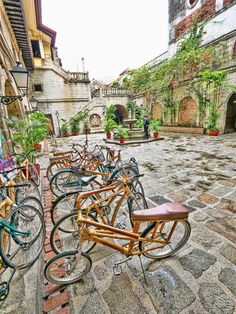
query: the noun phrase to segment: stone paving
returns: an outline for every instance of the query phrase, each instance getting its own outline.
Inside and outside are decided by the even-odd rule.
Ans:
[[[190,210],[190,221],[192,229],[191,238],[181,251],[174,256],[164,260],[156,261],[142,257],[147,282],[145,283],[138,256],[122,265],[123,271],[120,276],[113,275],[112,268],[115,262],[125,258],[112,249],[98,245],[90,253],[93,263],[92,269],[88,275],[78,283],[68,286],[70,313],[130,313],[140,314],[149,313],[169,313],[196,314],[212,313],[221,314],[236,313],[236,154],[236,133],[215,137],[180,134],[169,134],[161,133],[162,139],[156,142],[126,147],[121,147],[124,160],[135,157],[139,164],[140,172],[145,174],[142,180],[150,207],[171,200],[178,200],[185,204]],[[58,147],[67,150],[70,143],[83,142],[85,136],[80,136],[58,140]],[[89,145],[102,144],[103,134],[89,135]],[[8,302],[14,302],[15,291],[11,290]],[[49,156],[45,156],[40,163],[46,168]],[[55,309],[49,313],[56,313]],[[5,313],[14,313],[7,310]]]

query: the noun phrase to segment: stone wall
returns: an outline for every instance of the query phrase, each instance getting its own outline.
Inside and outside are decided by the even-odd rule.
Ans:
[[[58,126],[58,122],[55,114],[58,110],[60,120],[63,119],[68,120],[72,117],[79,111],[84,109],[89,101],[90,97],[90,93],[89,84],[81,82],[75,83],[71,83],[67,82],[65,78],[58,72],[50,68],[44,68],[40,69],[36,69],[32,74],[31,85],[33,89],[33,84],[42,84],[43,90],[42,92],[34,91],[34,95],[38,101],[38,109],[46,114],[51,114],[54,126],[55,133],[58,134],[59,133]]]

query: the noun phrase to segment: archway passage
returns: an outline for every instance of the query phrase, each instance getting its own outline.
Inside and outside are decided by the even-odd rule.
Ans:
[[[224,133],[231,133],[236,131],[236,93],[233,93],[228,102],[227,106],[226,117],[225,128]]]
[[[180,102],[179,111],[179,125],[188,126],[192,126],[196,124],[196,120],[197,104],[195,100],[191,97],[187,97],[181,100],[183,101]]]
[[[161,120],[162,116],[161,115],[161,107],[160,103],[156,103],[152,105],[152,118],[155,119]]]
[[[115,119],[116,123],[121,124],[122,124],[124,119],[128,117],[128,114],[126,109],[125,106],[121,105],[115,105],[116,109],[115,115]]]

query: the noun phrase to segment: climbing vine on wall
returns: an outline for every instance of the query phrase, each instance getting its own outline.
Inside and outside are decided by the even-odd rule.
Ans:
[[[210,71],[220,67],[222,65],[227,53],[227,48],[224,44],[219,44],[216,46],[208,46],[201,47],[202,38],[204,25],[199,26],[197,18],[193,23],[190,33],[182,39],[178,46],[176,54],[171,58],[154,67],[146,66],[133,70],[129,71],[127,76],[123,79],[122,83],[123,87],[135,93],[140,93],[144,95],[152,95],[153,101],[160,100],[164,106],[163,110],[165,119],[169,119],[173,123],[174,123],[177,106],[176,102],[174,100],[174,89],[183,83],[190,82],[202,72],[206,70]],[[202,115],[200,120],[204,119],[206,106],[202,100],[201,111]],[[202,98],[201,89],[198,89],[198,98]],[[195,88],[192,92],[196,92]],[[192,88],[191,83],[189,88]]]

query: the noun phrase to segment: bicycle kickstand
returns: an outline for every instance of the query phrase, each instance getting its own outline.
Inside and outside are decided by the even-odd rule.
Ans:
[[[139,255],[140,264],[141,264],[142,271],[144,278],[145,283],[147,286],[147,282],[145,273],[143,265],[141,258],[141,255]]]
[[[116,263],[115,264],[113,267],[113,274],[117,276],[118,276],[122,273],[122,269],[121,264],[127,262],[127,261],[132,259],[131,255],[130,257],[126,258],[126,259]]]

